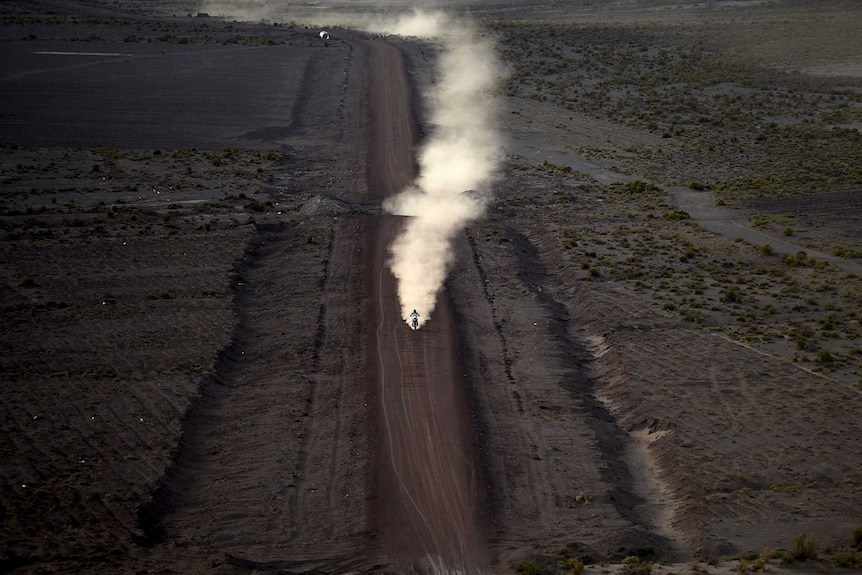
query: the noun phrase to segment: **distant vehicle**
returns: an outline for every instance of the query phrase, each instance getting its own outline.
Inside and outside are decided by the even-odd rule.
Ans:
[[[420,314],[414,309],[410,316],[412,318],[410,323],[411,327],[413,330],[417,330],[419,326],[419,320]]]
[[[328,40],[330,39],[330,35],[328,31],[323,30],[319,33],[319,37],[323,40]]]

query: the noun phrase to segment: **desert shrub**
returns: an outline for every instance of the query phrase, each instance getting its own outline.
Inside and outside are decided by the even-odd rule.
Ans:
[[[667,210],[661,216],[663,220],[670,221],[686,220],[690,218],[689,214],[682,210]]]
[[[766,256],[771,256],[776,254],[774,253],[776,253],[774,249],[770,244],[766,243],[761,246],[760,251],[761,255]]]
[[[779,559],[782,555],[782,551],[776,549],[772,549],[767,547],[762,550],[759,556],[759,558],[763,559],[767,561],[771,559]]]
[[[515,572],[519,575],[538,575],[539,569],[535,561],[529,560],[530,561],[524,560],[518,562],[515,566]]]
[[[761,555],[758,552],[752,549],[748,549],[736,557],[736,559],[743,560],[751,561],[755,559]]]
[[[850,538],[850,546],[858,549],[862,550],[862,526],[857,526],[851,531]]]
[[[663,193],[661,189],[653,183],[647,182],[638,179],[627,182],[621,187],[622,191],[628,195],[638,195]]]
[[[696,310],[689,309],[682,312],[684,319],[688,321],[696,324],[700,324],[704,323],[705,319],[704,315]]]
[[[800,251],[794,256],[786,255],[783,259],[786,264],[791,267],[812,267],[818,262],[813,257],[809,257],[805,251]]]
[[[855,554],[846,552],[840,552],[835,557],[835,564],[840,567],[847,568],[855,568],[862,567],[862,558]]]
[[[792,548],[785,553],[785,561],[788,562],[813,560],[817,558],[816,547],[816,541],[813,535],[809,538],[805,533],[801,533],[793,539]]]
[[[857,258],[862,257],[862,251],[847,249],[842,246],[838,246],[833,249],[832,254],[834,256],[848,258]]]
[[[743,297],[738,287],[736,286],[729,286],[720,297],[720,301],[727,303],[739,303],[743,301]]]
[[[649,562],[645,562],[635,555],[631,555],[622,560],[622,564],[624,568],[623,572],[629,575],[649,575],[652,570],[652,564]]]
[[[585,566],[583,562],[576,558],[569,558],[566,563],[567,567],[571,568],[571,575],[582,575],[585,570]]]

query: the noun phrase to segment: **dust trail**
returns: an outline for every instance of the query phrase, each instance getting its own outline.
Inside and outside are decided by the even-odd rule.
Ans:
[[[323,24],[323,17],[330,23],[363,28],[370,32],[395,34],[406,37],[416,37],[437,43],[441,46],[435,83],[429,93],[431,134],[419,152],[419,175],[412,185],[384,203],[384,209],[391,214],[410,216],[402,233],[392,244],[390,267],[397,280],[402,318],[409,324],[411,311],[418,310],[420,327],[430,318],[436,306],[436,301],[454,259],[452,239],[463,227],[483,214],[490,195],[490,186],[499,171],[503,156],[501,141],[495,126],[496,107],[493,92],[503,73],[492,41],[464,19],[456,19],[441,12],[416,12],[398,17],[384,18],[370,14],[341,13],[309,14],[308,10],[273,0],[206,0],[199,6],[202,12],[241,19],[286,21]],[[378,0],[379,8],[396,2]]]
[[[420,312],[419,326],[428,320],[436,305],[436,300],[454,259],[452,239],[466,225],[483,214],[490,194],[490,185],[499,171],[502,154],[500,138],[495,128],[496,109],[492,91],[501,77],[501,68],[492,43],[463,21],[455,21],[441,13],[416,12],[373,30],[440,41],[442,48],[437,67],[437,82],[430,97],[432,134],[419,153],[420,172],[413,185],[385,202],[384,209],[393,214],[410,216],[401,235],[392,243],[390,267],[398,282],[398,292],[403,319],[409,322],[409,314],[415,309]]]

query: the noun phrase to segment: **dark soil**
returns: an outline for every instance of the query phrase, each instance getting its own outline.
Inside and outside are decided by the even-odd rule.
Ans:
[[[820,560],[805,567],[826,573],[838,558],[857,560],[846,539],[862,515],[858,333],[859,277],[813,253],[855,262],[853,253],[831,254],[837,244],[854,251],[859,241],[856,192],[845,190],[735,200],[732,221],[788,242],[786,253],[699,226],[666,192],[701,176],[680,147],[667,151],[666,180],[646,186],[641,153],[668,140],[644,128],[568,110],[563,130],[559,105],[521,94],[506,96],[500,125],[511,151],[489,212],[455,239],[456,260],[436,320],[415,334],[400,321],[384,260],[398,219],[379,215],[379,201],[413,178],[412,146],[428,133],[426,87],[433,82],[435,46],[338,30],[324,43],[312,27],[239,23],[98,3],[38,2],[2,6],[0,100],[0,405],[0,573],[314,573],[431,572],[438,560],[476,572],[556,572],[572,557],[591,564],[587,572],[630,572],[619,562],[633,555],[654,573],[735,571],[747,549],[777,573],[792,571],[762,549],[791,549],[800,532],[816,536]],[[702,173],[733,174],[732,163]],[[793,257],[793,245],[811,253]]]

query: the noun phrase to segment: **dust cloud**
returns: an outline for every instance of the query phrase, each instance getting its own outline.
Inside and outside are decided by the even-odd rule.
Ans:
[[[453,262],[453,238],[464,226],[484,213],[491,184],[499,172],[502,153],[500,138],[495,129],[493,89],[500,79],[501,69],[493,43],[464,22],[455,21],[441,13],[418,12],[372,30],[439,41],[442,47],[437,65],[437,81],[430,96],[432,133],[418,154],[419,174],[413,185],[385,202],[384,209],[391,214],[410,216],[402,232],[392,244],[390,266],[397,281],[402,317],[409,322],[409,314],[415,309],[420,313],[419,326],[429,319],[436,306],[437,298]]]
[[[325,17],[329,24],[363,28],[368,32],[420,38],[440,45],[435,82],[429,95],[431,134],[418,152],[419,174],[411,186],[386,201],[383,207],[388,213],[410,217],[390,248],[390,267],[397,280],[402,318],[409,323],[412,310],[418,310],[420,326],[429,320],[454,258],[452,242],[456,234],[470,222],[483,215],[490,193],[490,186],[499,171],[503,155],[500,137],[495,128],[496,107],[493,92],[503,73],[492,39],[484,36],[465,19],[452,17],[442,12],[419,11],[395,17],[384,17],[331,12],[327,11]],[[206,0],[199,6],[202,12],[244,20],[275,20],[322,24],[320,14],[312,15],[274,0]]]

